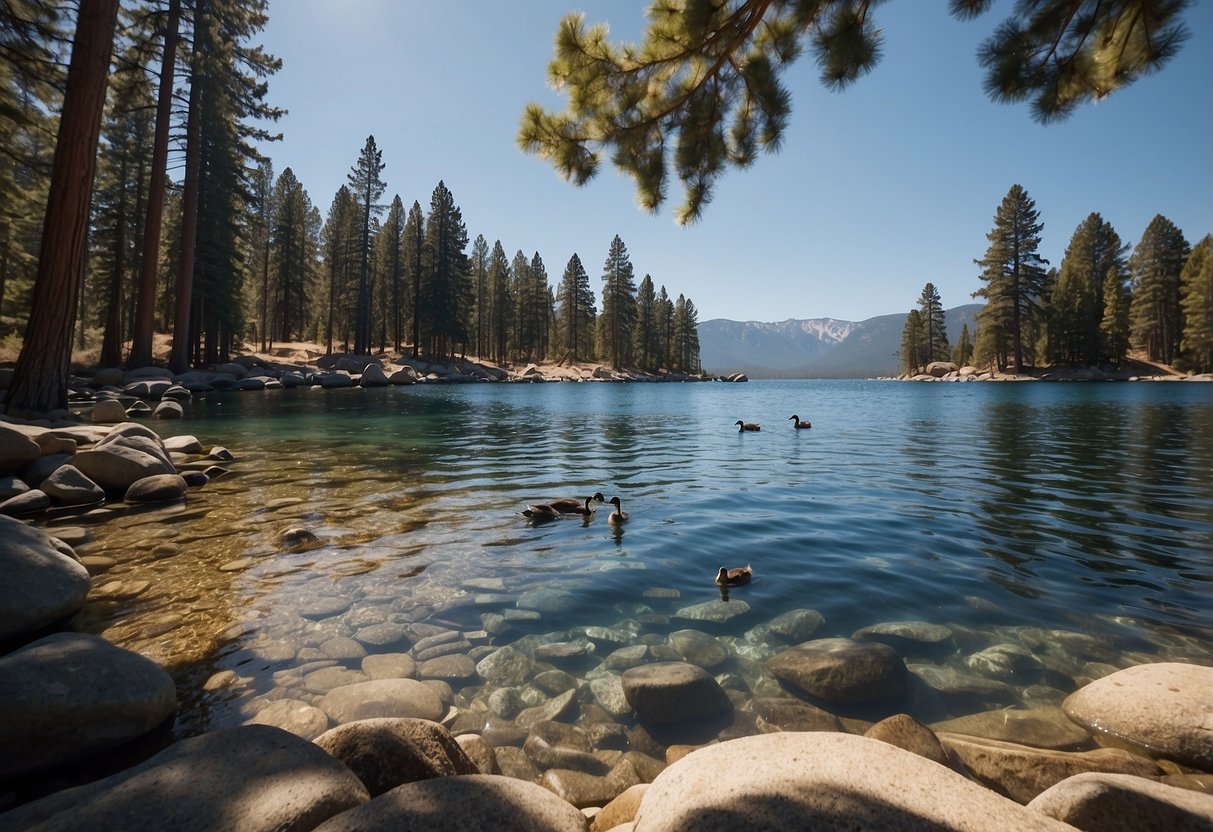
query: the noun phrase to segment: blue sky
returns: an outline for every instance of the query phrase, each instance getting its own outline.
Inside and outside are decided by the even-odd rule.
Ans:
[[[1199,0],[1187,14],[1192,37],[1166,68],[1055,125],[1032,122],[1026,105],[995,105],[983,94],[975,49],[1011,5],[1005,0],[977,21],[959,22],[947,15],[945,0],[897,0],[875,10],[886,41],[881,65],[842,94],[823,89],[811,57],[804,57],[786,72],[794,108],[781,153],[762,156],[750,170],[726,173],[701,221],[685,229],[674,224],[671,203],[654,216],[637,208],[631,182],[608,166],[582,189],[565,182],[544,162],[519,152],[514,141],[523,105],[532,100],[560,109],[564,101],[545,85],[553,35],[562,13],[580,8],[590,22],[609,21],[614,37],[636,40],[643,26],[643,0],[526,0],[517,4],[480,0],[271,0],[263,44],[285,64],[270,82],[269,101],[290,111],[277,125],[285,140],[265,147],[279,173],[289,165],[324,215],[370,133],[384,154],[387,201],[395,194],[428,210],[431,192],[442,179],[461,208],[470,236],[501,241],[508,254],[539,252],[554,284],[576,251],[597,288],[610,241],[619,233],[637,274],[695,300],[701,319],[769,320],[828,317],[855,321],[912,308],[925,282],[936,283],[946,308],[968,303],[980,283],[973,259],[984,255],[995,209],[1012,184],[1020,183],[1035,200],[1045,226],[1040,254],[1058,265],[1074,228],[1092,211],[1101,212],[1126,242],[1135,243],[1154,214],[1165,214],[1194,242],[1213,230],[1213,1]]]

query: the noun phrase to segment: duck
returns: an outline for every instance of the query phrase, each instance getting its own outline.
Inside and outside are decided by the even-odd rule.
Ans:
[[[723,587],[730,586],[736,586],[748,583],[752,577],[752,567],[748,564],[744,567],[732,568],[720,567],[715,580],[716,584]]]
[[[747,423],[739,419],[735,424],[739,426],[739,432],[756,432],[761,430],[760,424],[756,423]]]
[[[563,498],[552,501],[547,504],[561,513],[582,514],[589,513],[588,507],[591,500],[601,503],[605,503],[605,498],[601,492],[595,492],[591,497],[585,498]]]
[[[611,524],[622,524],[628,520],[628,514],[622,511],[620,498],[617,496],[611,498],[610,503],[614,506],[614,510],[609,516],[607,521]]]
[[[794,428],[799,429],[808,429],[812,427],[811,422],[807,421],[801,421],[798,415],[794,415],[788,418],[794,421]]]
[[[533,505],[528,505],[527,509],[521,511],[522,515],[535,521],[539,521],[557,519],[562,516],[561,512],[550,504],[535,504]]]

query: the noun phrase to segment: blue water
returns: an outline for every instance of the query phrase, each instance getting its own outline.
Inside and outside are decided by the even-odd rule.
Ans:
[[[369,621],[427,622],[474,631],[528,590],[569,592],[573,605],[488,641],[496,646],[528,634],[567,634],[572,627],[620,625],[648,614],[643,632],[663,636],[688,622],[660,623],[680,608],[721,597],[712,579],[718,567],[753,564],[754,582],[729,594],[751,606],[751,613],[709,631],[742,646],[751,629],[790,609],[815,609],[826,621],[814,637],[844,635],[880,621],[922,620],[989,635],[974,644],[1006,642],[1017,627],[1086,633],[1106,645],[1112,665],[1161,656],[1213,662],[1213,385],[1194,383],[908,383],[861,381],[765,381],[751,383],[439,385],[363,390],[299,390],[217,394],[195,402],[176,430],[226,445],[238,455],[232,474],[192,496],[176,526],[181,553],[169,561],[131,560],[167,580],[212,573],[218,561],[244,557],[217,588],[204,580],[178,604],[164,594],[124,607],[122,615],[162,617],[191,604],[217,617],[211,626],[178,637],[195,647],[236,621],[242,637],[202,657],[206,672],[235,667],[247,683],[205,703],[207,725],[239,720],[239,705],[266,693],[285,664],[250,660],[259,639],[314,644],[313,625],[285,612],[321,594],[342,595]],[[606,505],[595,517],[532,525],[518,513],[530,502],[599,491],[619,497],[631,520],[619,530],[606,524]],[[146,633],[116,617],[95,625],[144,650],[178,636]],[[291,525],[313,529],[325,545],[303,554],[283,553],[274,536]],[[146,535],[113,530],[111,552],[146,546]],[[496,597],[476,600],[480,579],[501,580]],[[761,422],[762,432],[737,434],[736,419]],[[120,563],[113,575],[131,578],[146,574]],[[678,591],[674,600],[645,596],[653,588]],[[813,421],[811,430],[793,430],[790,415]]]

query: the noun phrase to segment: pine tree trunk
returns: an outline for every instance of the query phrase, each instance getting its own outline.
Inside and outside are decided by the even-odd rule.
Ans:
[[[77,288],[82,275],[98,142],[119,0],[80,0],[79,10],[56,145],[42,237],[43,244],[24,341],[6,401],[7,412],[43,412],[67,407],[67,384],[76,311]]]
[[[206,47],[205,18],[207,13],[205,0],[198,0],[195,12],[195,48],[187,117],[186,160],[182,204],[182,236],[176,290],[176,301],[172,349],[168,368],[175,373],[184,373],[190,365],[191,331],[191,309],[193,298],[193,282],[201,165],[201,81],[199,69],[200,55]]]
[[[120,187],[122,191],[119,196],[118,211],[115,224],[114,257],[110,279],[105,327],[99,363],[103,367],[118,367],[121,360],[121,326],[122,280],[125,269],[125,251],[126,207],[125,188],[127,160],[123,158],[120,168]]]
[[[132,329],[132,346],[127,366],[131,369],[151,364],[157,274],[159,261],[161,228],[166,180],[166,167],[173,94],[175,58],[178,36],[181,0],[170,0],[167,19],[160,76],[147,210],[144,232],[142,264],[140,272],[135,319]]]

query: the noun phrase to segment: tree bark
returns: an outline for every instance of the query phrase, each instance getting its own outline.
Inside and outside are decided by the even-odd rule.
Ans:
[[[159,262],[161,228],[167,175],[166,168],[173,93],[176,49],[179,39],[180,0],[169,0],[158,93],[156,123],[153,143],[152,162],[135,319],[132,329],[132,346],[127,365],[131,369],[151,365],[157,273]]]
[[[67,407],[67,385],[79,282],[82,274],[99,135],[119,0],[80,0],[79,10],[56,145],[42,238],[43,244],[24,341],[6,401],[7,412],[43,412]]]
[[[182,238],[177,280],[173,340],[169,369],[175,373],[184,373],[190,366],[191,328],[191,315],[201,164],[201,81],[199,69],[200,56],[205,48],[205,16],[207,12],[205,0],[198,0],[195,12],[195,39],[187,122],[186,163],[182,201]]]

